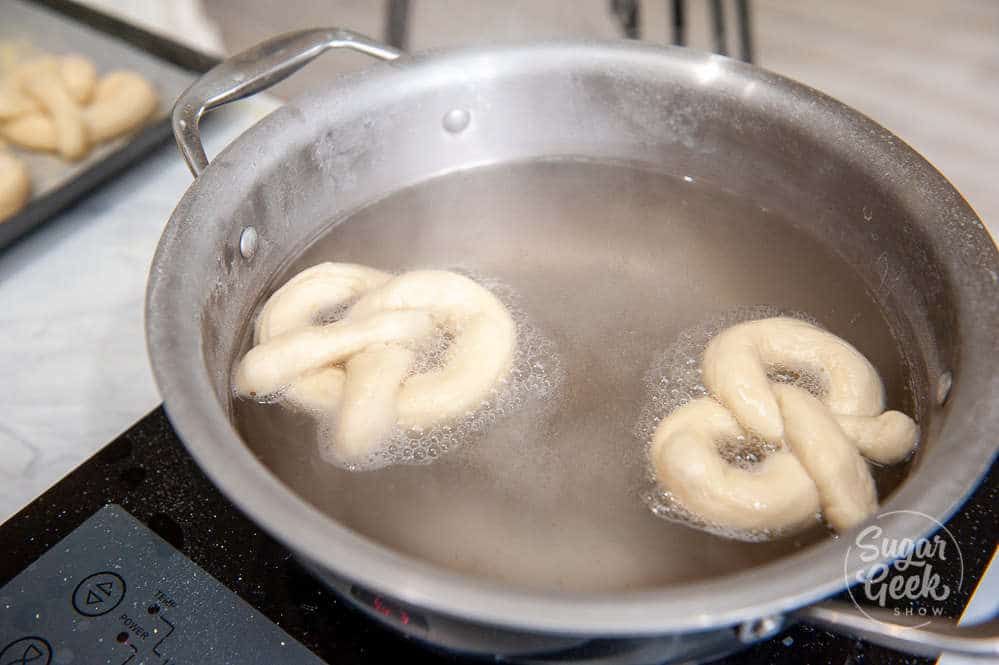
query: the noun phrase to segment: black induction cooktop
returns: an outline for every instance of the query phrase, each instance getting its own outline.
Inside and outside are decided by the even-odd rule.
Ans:
[[[393,662],[469,662],[460,655],[439,652],[377,624],[313,579],[288,550],[258,529],[205,478],[182,445],[159,407],[0,527],[0,665],[68,665],[104,662],[115,665],[263,663],[300,664],[381,664]],[[803,625],[792,625],[772,639],[717,662],[765,664],[930,663]],[[965,581],[945,603],[947,615],[959,617],[994,551],[999,525],[997,477],[994,468],[961,512],[946,525],[962,545]],[[365,599],[380,612],[388,606],[375,595]],[[945,581],[957,572],[944,570]]]

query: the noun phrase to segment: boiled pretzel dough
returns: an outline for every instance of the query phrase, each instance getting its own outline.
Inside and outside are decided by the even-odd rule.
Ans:
[[[14,215],[26,204],[30,194],[30,183],[27,170],[23,162],[7,152],[0,151],[0,222]]]
[[[769,441],[780,442],[784,433],[783,419],[767,373],[767,368],[776,366],[807,371],[821,377],[826,389],[823,401],[833,413],[857,416],[875,416],[883,412],[883,388],[877,372],[864,356],[842,339],[806,322],[786,317],[777,317],[738,324],[724,331],[711,340],[703,355],[702,365],[704,385],[727,406],[745,428]]]
[[[714,526],[745,531],[785,531],[803,523],[807,515],[821,510],[834,530],[847,530],[870,516],[877,508],[876,486],[863,456],[880,463],[898,462],[910,453],[918,438],[919,430],[911,418],[897,411],[884,411],[883,385],[871,364],[847,342],[806,322],[780,317],[738,324],[717,335],[708,345],[702,359],[703,382],[721,403],[706,397],[692,402],[664,417],[653,437],[651,455],[657,482],[686,509]],[[749,431],[783,446],[751,470],[736,469],[720,456],[718,442],[746,435]],[[796,386],[769,381],[766,370],[773,366],[802,370],[822,377],[825,389],[821,399]]]
[[[399,396],[399,422],[403,427],[422,428],[475,411],[485,397],[508,374],[516,346],[516,326],[505,306],[490,292],[467,277],[444,271],[414,271],[403,274],[361,298],[348,313],[346,320],[370,316],[377,312],[419,310],[429,312],[435,324],[453,335],[446,363],[439,369],[415,375],[405,382]]]
[[[345,378],[340,406],[335,425],[335,438],[339,445],[338,453],[348,459],[362,458],[370,452],[372,446],[384,441],[390,436],[398,420],[398,395],[416,356],[412,350],[393,344],[373,346],[351,357],[346,363]]]
[[[869,468],[853,443],[838,425],[822,402],[803,389],[790,385],[774,384],[773,389],[784,417],[786,442],[817,488],[824,517],[835,530],[843,531],[861,522],[874,513],[877,507],[877,493]]]
[[[389,280],[390,274],[360,265],[343,263],[322,263],[302,271],[290,279],[269,298],[255,321],[254,338],[255,343],[262,343],[283,332],[317,324],[322,313],[352,300]]]
[[[361,462],[382,444],[397,425],[409,429],[423,429],[475,411],[509,372],[516,347],[516,326],[505,306],[486,289],[466,277],[446,271],[414,271],[395,277],[363,266],[327,263],[314,266],[293,277],[269,298],[255,324],[256,345],[240,360],[233,382],[240,395],[262,398],[279,393],[289,406],[333,417],[333,433],[324,457],[346,463]],[[411,375],[416,348],[442,331],[452,336],[446,360],[441,368]],[[339,321],[321,326],[321,314],[359,297]]]
[[[898,411],[887,411],[876,417],[857,416],[841,414],[832,415],[842,430],[853,442],[863,456],[877,463],[885,465],[899,462],[906,458],[911,452],[919,436],[919,428],[911,418]]]
[[[282,395],[283,401],[293,407],[306,412],[316,414],[324,412],[339,404],[342,398],[346,376],[344,369],[337,367],[324,367],[317,370],[313,370],[304,374],[288,387]]]
[[[653,435],[652,458],[658,482],[672,493],[685,509],[709,523],[746,531],[758,531],[801,524],[815,517],[821,508],[815,484],[801,464],[788,449],[779,449],[750,471],[730,465],[720,456],[716,442],[744,437],[745,432],[729,411],[711,398],[699,398],[680,407],[661,422]]]
[[[236,389],[241,394],[253,397],[266,397],[276,394],[305,374],[329,365],[341,363],[370,346],[391,343],[411,345],[430,336],[434,330],[433,321],[429,313],[421,311],[404,311],[400,312],[382,312],[349,321],[344,320],[325,326],[310,326],[286,332],[250,349],[240,363],[235,376]]]

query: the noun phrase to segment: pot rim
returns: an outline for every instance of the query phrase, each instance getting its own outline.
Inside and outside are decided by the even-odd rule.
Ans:
[[[633,636],[704,630],[786,612],[844,590],[844,574],[855,580],[857,571],[844,571],[844,556],[856,530],[768,564],[720,578],[633,592],[591,593],[521,590],[490,580],[467,576],[397,553],[341,525],[292,492],[256,459],[229,421],[213,389],[204,361],[199,317],[190,315],[194,303],[179,296],[170,277],[193,258],[198,226],[190,220],[192,202],[201,194],[231,184],[211,165],[186,192],[164,231],[151,267],[146,306],[147,341],[153,370],[170,420],[188,450],[217,487],[252,520],[294,552],[348,580],[406,603],[456,617],[503,627],[570,635]],[[950,206],[948,214],[980,230],[977,242],[991,245],[991,272],[999,272],[995,248],[977,216],[947,180],[910,147],[863,115],[806,86],[753,66],[684,49],[619,42],[560,41],[521,45],[458,49],[401,58],[379,72],[341,78],[336,88],[385,85],[380,74],[443,76],[486,54],[494,65],[543,61],[545,56],[601,58],[622,65],[630,59],[666,59],[694,68],[710,62],[723,76],[765,85],[791,102],[806,97],[816,103],[795,110],[817,122],[829,115],[857,130],[870,143],[857,149],[885,152],[913,185],[937,194]],[[902,509],[917,510],[943,522],[957,509],[991,465],[997,445],[982,438],[945,458],[929,449],[920,466],[882,507],[884,512]],[[932,531],[927,522],[905,512],[882,518],[885,530],[917,538]],[[962,308],[959,324],[976,329],[999,322],[997,309]],[[260,122],[228,146],[222,157],[244,146],[279,140]],[[999,292],[997,284],[983,286],[956,279],[953,288],[959,301],[970,293]],[[959,385],[968,375],[990,371],[980,362],[955,379],[952,401],[961,398]],[[999,380],[986,381],[986,399],[993,403],[999,395]],[[999,424],[999,409],[986,414],[986,428],[994,432]],[[930,483],[926,470],[946,468],[946,476]],[[293,101],[307,112],[321,95]],[[942,255],[941,261],[961,259]]]

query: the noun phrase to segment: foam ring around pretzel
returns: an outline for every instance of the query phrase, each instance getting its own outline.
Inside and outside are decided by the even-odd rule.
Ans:
[[[339,462],[358,462],[369,456],[396,426],[417,431],[474,412],[509,372],[516,347],[516,326],[504,305],[486,289],[466,277],[446,271],[414,271],[395,277],[366,267],[349,264],[319,264],[295,276],[268,300],[255,324],[255,345],[240,362],[234,380],[237,393],[258,399],[279,393],[292,408],[333,415],[334,430],[323,456]],[[453,337],[443,367],[409,376],[418,346],[442,330]],[[322,314],[360,296],[343,317],[332,324],[319,325]]]

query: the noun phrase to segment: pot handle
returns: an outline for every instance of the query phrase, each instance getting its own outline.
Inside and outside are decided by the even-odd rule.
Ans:
[[[827,601],[796,611],[793,616],[798,620],[840,634],[844,634],[913,655],[935,657],[945,653],[976,658],[999,658],[999,617],[975,625],[959,626],[950,619],[935,618],[927,623],[925,618],[913,617],[908,625],[900,621],[899,617],[889,610],[866,608],[862,611],[852,604],[838,601]]]
[[[323,28],[286,33],[261,43],[222,62],[207,72],[182,93],[175,104],[172,113],[172,124],[175,141],[195,178],[209,165],[201,139],[199,125],[200,120],[207,111],[254,94],[280,82],[327,50],[337,48],[344,48],[364,53],[383,60],[392,60],[400,56],[402,52],[345,29],[335,28]]]

